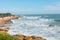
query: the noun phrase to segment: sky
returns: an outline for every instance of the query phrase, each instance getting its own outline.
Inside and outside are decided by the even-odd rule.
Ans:
[[[4,13],[8,12],[16,14],[60,14],[60,0],[0,0],[0,13],[3,13],[4,11]]]

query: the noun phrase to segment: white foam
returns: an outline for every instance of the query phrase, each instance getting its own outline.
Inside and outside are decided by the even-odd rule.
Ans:
[[[59,34],[60,30],[59,32],[60,28],[60,27],[53,27],[55,26],[49,27],[49,24],[47,23],[52,22],[52,19],[47,19],[36,17],[27,17],[28,19],[32,19],[30,20],[26,20],[26,17],[25,17],[23,18],[20,20],[21,19],[16,20],[12,20],[14,23],[12,27],[12,28],[16,28],[14,29],[12,29],[8,31],[8,33],[13,34],[18,34],[31,35],[29,36],[33,35],[37,36],[46,37],[47,39],[48,40],[57,40],[59,39],[54,37],[57,37],[59,36],[60,38],[60,32]],[[35,20],[35,19],[39,18],[39,20]],[[32,20],[33,18],[34,20]],[[15,32],[14,33],[14,31],[15,31]]]
[[[35,20],[41,18],[41,16],[35,17],[37,16],[27,16],[29,17],[25,16],[23,17],[26,19],[30,19],[28,20],[35,19]]]
[[[48,37],[45,39],[50,40],[58,40],[54,37]]]

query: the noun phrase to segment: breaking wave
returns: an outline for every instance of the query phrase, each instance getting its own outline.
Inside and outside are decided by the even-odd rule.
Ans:
[[[54,40],[59,40],[60,38],[59,39],[60,35],[60,30],[59,32],[60,28],[60,25],[58,28],[57,26],[59,25],[50,24],[55,22],[54,19],[51,19],[43,18],[40,16],[28,16],[30,17],[24,16],[23,18],[14,20],[10,20],[14,23],[11,25],[11,31],[10,29],[8,33],[13,34],[11,35],[16,34],[31,35],[29,36],[33,35],[34,36],[40,36],[46,38],[47,40],[51,40],[49,39]]]

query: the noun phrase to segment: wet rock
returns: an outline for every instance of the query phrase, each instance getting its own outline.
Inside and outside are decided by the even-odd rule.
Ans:
[[[0,27],[0,31],[7,32],[8,32],[9,28],[10,27]]]
[[[53,27],[55,26],[51,24],[50,26],[49,24],[49,27]]]
[[[21,40],[25,39],[24,38],[24,35],[13,35],[15,36]]]
[[[20,17],[18,16],[9,16],[1,18],[0,19],[0,24],[4,24],[14,19],[18,19]]]

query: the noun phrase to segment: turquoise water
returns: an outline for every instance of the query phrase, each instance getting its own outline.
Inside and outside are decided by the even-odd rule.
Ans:
[[[10,33],[12,35],[16,34],[20,34],[32,36],[40,36],[46,38],[48,40],[60,40],[60,14],[34,14],[36,15],[32,14],[33,15],[28,14],[30,15],[20,15],[23,17],[18,19],[12,20],[10,20],[14,23],[10,24],[10,30],[7,32]]]

